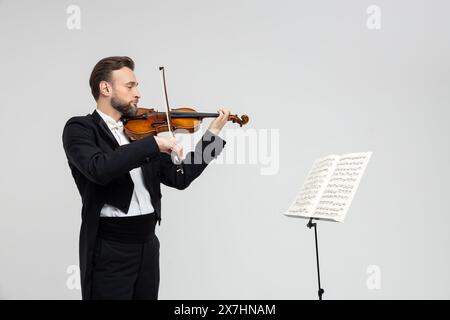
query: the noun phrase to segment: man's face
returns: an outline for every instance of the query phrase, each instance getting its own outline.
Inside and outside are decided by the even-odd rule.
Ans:
[[[111,83],[112,89],[111,102],[111,106],[118,111],[122,113],[122,115],[127,117],[135,115],[137,110],[137,106],[140,96],[140,94],[137,88],[138,83],[134,73],[131,69],[125,67],[118,70],[112,71],[112,79]]]

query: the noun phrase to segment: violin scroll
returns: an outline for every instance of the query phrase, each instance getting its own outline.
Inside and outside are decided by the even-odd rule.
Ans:
[[[238,123],[240,126],[241,127],[249,122],[249,118],[247,114],[246,116],[245,114],[240,117],[237,115],[229,115],[228,121],[230,121],[234,123]]]

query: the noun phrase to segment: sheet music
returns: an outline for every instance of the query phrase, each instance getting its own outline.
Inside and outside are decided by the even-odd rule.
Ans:
[[[327,185],[327,181],[331,176],[340,156],[335,155],[331,155],[322,158],[315,161],[305,180],[300,192],[288,210],[288,214],[292,215],[311,216],[314,212],[314,210],[318,203],[321,195]]]
[[[331,219],[342,222],[354,197],[356,191],[371,155],[371,151],[367,153],[356,153],[346,154],[342,156],[337,164],[335,169],[329,180],[315,211],[313,216],[321,218]]]
[[[350,206],[372,153],[373,152],[367,152],[363,153],[351,153],[340,156],[332,155],[319,159],[314,163],[312,168],[306,179],[302,188],[296,199],[285,214],[291,216],[309,217],[332,220],[342,222]]]

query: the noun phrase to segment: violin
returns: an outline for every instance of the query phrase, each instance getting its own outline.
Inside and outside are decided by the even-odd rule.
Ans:
[[[210,113],[198,112],[192,108],[183,107],[170,110],[166,84],[164,67],[158,67],[161,74],[161,79],[163,90],[163,95],[166,107],[166,112],[159,112],[152,108],[137,108],[136,114],[130,117],[121,119],[124,124],[124,132],[131,140],[138,140],[151,135],[157,135],[158,133],[168,131],[174,136],[173,130],[182,129],[186,132],[192,133],[198,130],[203,118],[214,117],[218,117],[220,113]],[[249,117],[246,115],[239,116],[235,115],[229,115],[228,120],[234,123],[238,123],[241,127],[249,122]]]
[[[131,140],[138,140],[151,135],[157,135],[158,133],[177,130],[177,129],[182,130],[186,133],[193,133],[198,130],[203,119],[208,118],[218,117],[220,113],[210,113],[198,112],[192,108],[184,107],[172,109],[168,112],[160,112],[152,108],[148,108],[138,107],[135,115],[134,116],[122,119],[124,126],[124,132]],[[239,124],[241,127],[249,122],[249,118],[246,114],[240,117],[237,115],[229,115],[228,121]],[[170,119],[170,123],[169,125],[168,119]]]

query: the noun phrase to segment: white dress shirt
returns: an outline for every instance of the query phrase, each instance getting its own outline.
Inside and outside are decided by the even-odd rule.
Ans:
[[[129,209],[127,214],[113,206],[106,204],[103,207],[100,214],[101,217],[126,217],[146,214],[151,213],[154,211],[151,201],[150,195],[144,184],[143,174],[141,168],[135,168],[129,172],[134,185],[134,189]],[[120,120],[116,122],[114,119],[102,112],[97,108],[96,110],[106,123],[108,127],[116,139],[119,145],[124,145],[130,143],[128,139],[123,132],[123,124]]]

